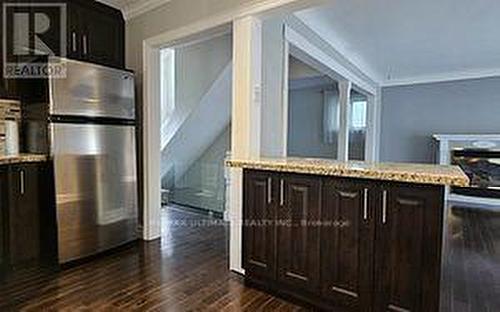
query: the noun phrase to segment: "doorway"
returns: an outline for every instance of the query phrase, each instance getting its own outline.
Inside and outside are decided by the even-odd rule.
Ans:
[[[217,34],[160,49],[161,103],[161,176],[162,206],[166,209],[172,208],[205,214],[222,219],[226,208],[226,178],[224,162],[231,148],[232,62],[232,35],[230,31]]]

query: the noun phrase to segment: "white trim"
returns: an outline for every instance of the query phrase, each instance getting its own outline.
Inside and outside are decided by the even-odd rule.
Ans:
[[[262,24],[260,20],[251,16],[235,20],[233,24],[233,88],[231,140],[231,157],[238,158],[248,158],[260,155],[261,141],[261,136],[262,70]],[[230,232],[230,255],[229,264],[231,270],[239,272],[242,268],[242,225],[243,213],[242,209],[243,201],[243,175],[241,169],[230,169],[231,182],[229,186]]]
[[[135,0],[133,1],[129,1],[125,8],[124,13],[126,19],[128,20],[147,12],[159,7],[167,3],[173,1],[171,0]]]
[[[382,123],[382,94],[381,89],[379,86],[376,93],[374,96],[374,106],[373,111],[374,117],[373,122],[374,120],[371,137],[372,142],[371,155],[372,159],[367,159],[376,162],[380,161],[380,149],[381,131],[380,131]]]
[[[373,162],[378,160],[378,156],[377,154],[378,148],[377,142],[378,126],[380,125],[380,121],[378,111],[379,111],[378,98],[378,92],[377,95],[373,95],[369,94],[364,96],[367,96],[367,121],[365,153],[365,160]]]
[[[485,78],[500,77],[500,68],[495,68],[491,69],[479,70],[474,70],[458,72],[452,72],[430,75],[418,76],[406,78],[397,79],[385,80],[381,82],[381,86],[384,87],[400,86],[409,85],[422,84],[454,81]]]
[[[434,137],[433,138],[439,141],[448,141],[452,140],[454,141],[473,140],[499,140],[500,142],[500,134],[436,134],[432,136]]]
[[[352,83],[349,81],[341,81],[338,83],[339,99],[339,112],[340,110],[338,142],[337,151],[337,159],[340,161],[348,161],[349,159],[348,152],[349,154],[349,127],[350,107],[351,109],[350,100],[350,96],[352,88]]]
[[[143,237],[146,240],[153,240],[161,237],[161,179],[160,174],[161,170],[160,165],[161,130],[160,79],[156,79],[160,65],[160,50],[151,48],[144,41],[143,48],[144,53],[143,68],[144,77],[143,90],[143,112],[144,120],[143,124],[144,160],[143,192],[144,196],[143,215],[144,228]]]
[[[241,268],[231,268],[230,270],[241,275],[245,275],[245,270]]]
[[[115,8],[121,10],[124,16],[125,20],[128,20],[145,13],[161,6],[173,0],[97,0],[100,2]]]
[[[380,118],[381,104],[380,86],[360,69],[355,66],[332,47],[299,19],[294,16],[287,19],[287,23],[285,29],[285,40],[290,47],[290,54],[305,62],[319,71],[327,74],[332,78],[339,81],[339,88],[346,87],[345,83],[349,81],[348,87],[356,90],[366,95],[369,101],[368,116],[369,123],[368,123],[365,154],[366,161],[378,161],[379,157]],[[348,138],[349,134],[348,125],[350,113],[350,94],[345,94],[339,89],[340,122],[340,127],[337,154],[333,156],[340,160],[348,160]]]
[[[175,41],[186,38],[190,36],[205,32],[211,29],[222,26],[225,24],[230,23],[234,20],[253,15],[260,15],[267,11],[281,9],[285,10],[298,7],[304,7],[304,8],[324,3],[327,0],[264,0],[259,2],[241,6],[241,7],[222,12],[216,15],[198,21],[190,24],[146,39],[148,45],[153,46],[172,45],[176,44]]]
[[[289,116],[289,78],[288,80],[289,75],[290,47],[289,42],[283,38],[284,50],[283,48],[284,53],[283,58],[283,89],[282,87],[283,93],[283,97],[282,95],[283,103],[282,102],[283,108],[282,113],[283,123],[282,135],[283,137],[282,156],[284,157],[288,156],[288,144]]]
[[[366,92],[372,94],[376,93],[378,85],[373,78],[369,76],[340,53],[326,41],[294,15],[286,19],[286,24],[285,37],[291,44],[311,57],[321,63],[325,65],[332,71],[331,75],[340,75],[339,79],[343,78],[350,81]]]

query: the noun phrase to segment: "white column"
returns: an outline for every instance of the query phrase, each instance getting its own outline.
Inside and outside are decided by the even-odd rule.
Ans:
[[[343,161],[347,161],[348,159],[349,129],[349,121],[351,105],[350,104],[350,96],[352,85],[350,81],[340,81],[338,86],[339,90],[339,99],[340,119],[339,126],[338,149],[338,160]]]
[[[143,71],[144,83],[143,121],[143,142],[144,146],[143,189],[144,198],[143,209],[143,240],[153,240],[161,237],[161,201],[160,150],[161,142],[160,127],[161,123],[160,90],[160,81],[158,73],[155,69],[160,67],[160,50],[144,44],[144,66]]]
[[[380,90],[377,90],[377,93],[374,95],[367,95],[367,127],[366,146],[365,153],[367,161],[371,161],[375,162],[379,161],[379,150],[378,148],[380,140],[379,141],[380,127],[381,107],[381,103]]]
[[[251,16],[235,20],[233,24],[233,92],[232,115],[232,158],[248,158],[260,155],[261,137],[261,113],[262,91],[262,26],[260,20]],[[242,171],[238,169],[231,169],[229,193],[230,243],[230,269],[239,272],[243,273],[242,264],[242,228],[241,224],[242,216]]]

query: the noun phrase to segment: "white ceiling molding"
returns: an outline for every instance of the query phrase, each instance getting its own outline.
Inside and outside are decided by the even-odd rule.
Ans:
[[[149,11],[154,9],[173,0],[98,0],[103,3],[119,9],[121,10],[126,20],[128,20]]]
[[[490,78],[495,77],[500,77],[500,68],[495,68],[482,70],[470,71],[452,72],[444,73],[436,75],[429,75],[400,79],[385,80],[381,83],[381,87],[386,87],[399,86],[420,84],[444,82],[464,80],[473,79]]]
[[[368,73],[367,67],[373,69],[371,77],[382,85],[399,85],[479,78],[495,76],[499,76],[500,52],[500,43],[497,33],[492,30],[500,28],[500,0],[469,1],[465,0],[430,0],[408,1],[380,0],[353,0],[351,1],[331,1],[331,5],[303,10],[295,13],[297,17],[353,63]]]

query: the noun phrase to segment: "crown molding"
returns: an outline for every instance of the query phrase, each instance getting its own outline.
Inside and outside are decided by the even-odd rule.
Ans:
[[[500,67],[498,68],[486,69],[474,70],[460,71],[444,73],[429,75],[425,75],[406,78],[400,79],[384,80],[381,84],[382,87],[388,87],[410,85],[442,82],[464,80],[485,78],[500,77]]]
[[[101,2],[121,10],[123,14],[125,19],[128,20],[154,9],[173,0],[98,0]]]
[[[136,0],[128,3],[124,14],[126,19],[131,19],[144,13],[154,9],[162,5],[172,1],[173,0]]]

